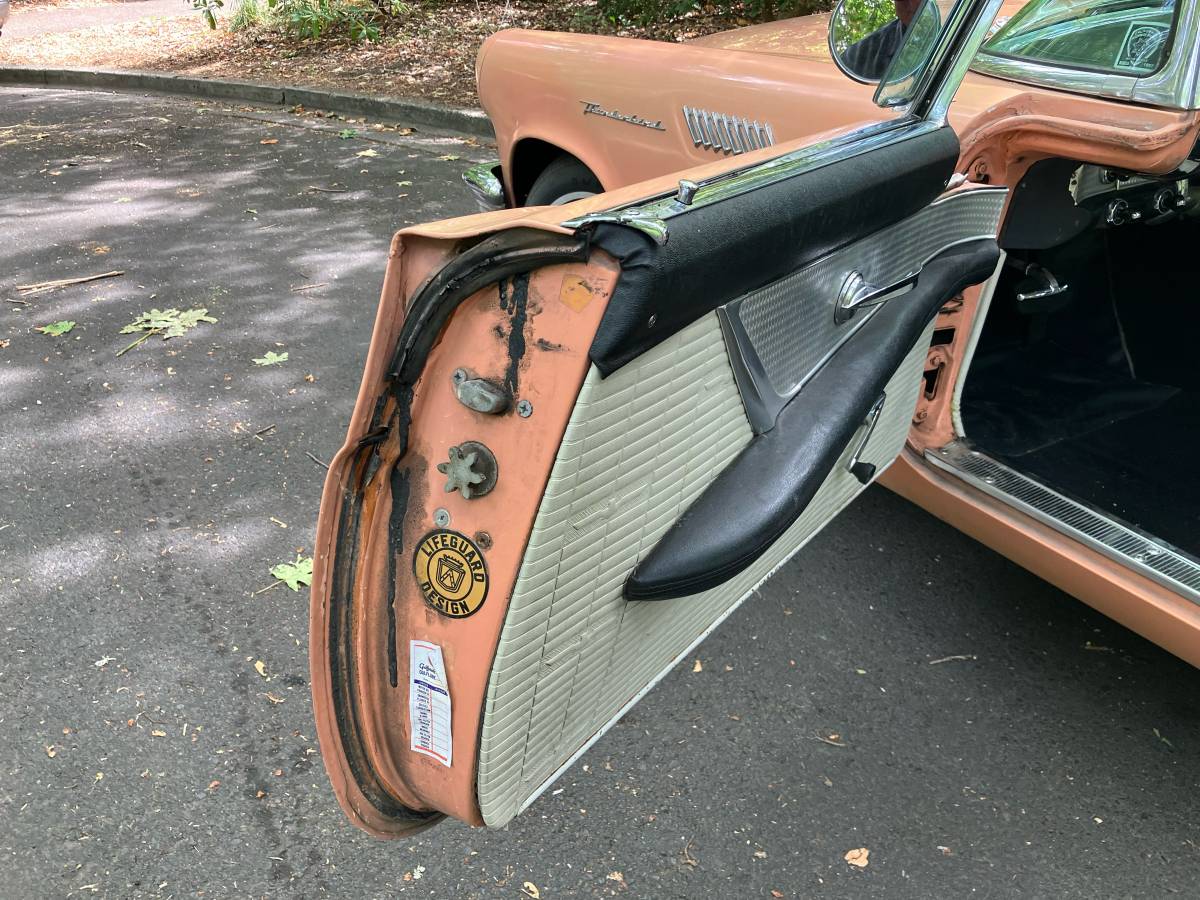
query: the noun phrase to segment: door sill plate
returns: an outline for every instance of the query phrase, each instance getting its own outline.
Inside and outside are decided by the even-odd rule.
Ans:
[[[925,450],[925,459],[936,467],[949,472],[977,489],[1010,505],[1037,520],[1178,593],[1194,603],[1200,604],[1200,563],[1170,545],[1142,533],[1080,502],[1067,497],[972,448],[965,441],[956,441],[941,448]]]

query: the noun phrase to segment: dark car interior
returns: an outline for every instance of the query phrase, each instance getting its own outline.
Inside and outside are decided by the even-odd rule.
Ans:
[[[1036,164],[1015,189],[1001,242],[1008,255],[962,388],[961,412],[964,433],[973,447],[1065,495],[1200,559],[1200,469],[1189,461],[1191,441],[1200,435],[1200,367],[1195,336],[1200,330],[1200,289],[1196,275],[1200,241],[1200,220],[1186,172],[1162,178],[1112,171],[1067,160],[1049,160]]]

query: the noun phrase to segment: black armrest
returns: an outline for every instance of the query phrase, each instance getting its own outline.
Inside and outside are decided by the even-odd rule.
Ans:
[[[838,461],[893,374],[942,305],[966,287],[988,279],[1000,258],[996,241],[984,239],[953,247],[926,263],[915,290],[889,301],[860,329],[782,410],[773,429],[755,437],[692,505],[639,564],[625,584],[624,595],[628,600],[660,600],[695,594],[721,584],[750,566],[796,521]]]

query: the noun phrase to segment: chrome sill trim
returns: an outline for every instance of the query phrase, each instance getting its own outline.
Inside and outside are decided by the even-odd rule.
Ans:
[[[1163,541],[1153,538],[1082,503],[1067,497],[972,448],[964,441],[956,441],[939,449],[926,450],[924,457],[929,463],[1046,525],[1200,605],[1200,563]]]

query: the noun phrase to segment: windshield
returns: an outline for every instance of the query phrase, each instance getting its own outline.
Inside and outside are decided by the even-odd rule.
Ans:
[[[1033,0],[1005,24],[985,45],[982,53],[1100,72],[1140,76],[1154,72],[1165,62],[1174,25],[1175,0]]]

